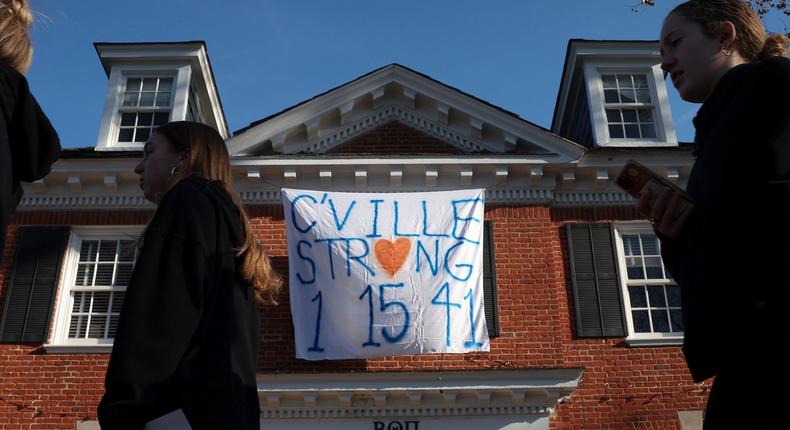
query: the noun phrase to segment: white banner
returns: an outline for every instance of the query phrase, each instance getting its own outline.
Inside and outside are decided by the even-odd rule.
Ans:
[[[483,239],[484,191],[480,189],[440,192],[414,193],[348,193],[282,189],[288,245],[291,307],[295,332],[296,357],[310,360],[362,358],[433,353],[459,353],[490,350],[483,303]]]

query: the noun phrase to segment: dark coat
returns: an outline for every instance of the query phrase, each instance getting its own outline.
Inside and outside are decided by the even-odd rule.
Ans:
[[[665,263],[681,287],[684,324],[684,353],[694,380],[699,382],[729,368],[759,363],[769,364],[777,345],[788,339],[786,324],[782,317],[790,288],[790,58],[774,58],[736,66],[723,76],[694,119],[696,130],[697,157],[688,182],[687,190],[695,200],[695,212],[684,227],[678,240],[662,238],[662,252]]]
[[[51,165],[58,159],[60,152],[60,143],[56,132],[31,93],[26,78],[16,70],[0,62],[0,218],[0,262],[2,257],[7,228],[14,210],[22,197],[23,192],[19,181],[30,182],[43,178],[50,172]]]
[[[253,289],[238,277],[238,261],[234,251],[242,242],[240,212],[221,184],[193,176],[178,183],[165,195],[144,234],[137,261],[127,289],[106,378],[106,392],[98,408],[100,424],[104,430],[141,429],[146,422],[179,408],[183,410],[193,429],[259,429],[260,415],[255,374],[259,340],[259,313]]]

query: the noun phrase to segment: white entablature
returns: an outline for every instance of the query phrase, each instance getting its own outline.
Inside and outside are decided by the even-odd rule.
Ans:
[[[282,154],[320,154],[389,122],[397,122],[436,138],[466,153],[507,153],[514,152],[540,155],[554,163],[566,163],[576,161],[583,153],[582,147],[521,118],[401,65],[391,64],[242,129],[226,142],[231,156],[252,156],[275,153]]]

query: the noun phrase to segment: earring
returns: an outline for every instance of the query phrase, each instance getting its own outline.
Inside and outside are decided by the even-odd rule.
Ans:
[[[726,56],[730,56],[732,54],[732,50],[727,48],[722,47],[720,51],[721,51],[722,54]]]
[[[177,170],[177,166],[173,166],[170,171],[171,176],[175,176],[174,175]]]

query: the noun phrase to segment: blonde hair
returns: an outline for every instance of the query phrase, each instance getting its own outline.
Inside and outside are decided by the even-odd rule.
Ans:
[[[28,34],[28,30],[31,26],[33,22],[33,15],[27,4],[27,0],[0,0],[0,60],[21,73],[25,73],[28,69],[32,61],[33,48]]]
[[[774,56],[788,56],[788,48],[790,41],[787,37],[781,34],[767,35],[764,26],[755,12],[743,0],[690,0],[675,7],[669,14],[678,13],[690,21],[697,23],[701,26],[704,33],[709,37],[714,37],[718,32],[722,23],[727,20],[735,26],[737,36],[735,40],[738,52],[746,61],[751,62]]]
[[[204,124],[185,121],[178,121],[162,125],[155,131],[165,138],[173,151],[186,154],[182,165],[174,171],[173,185],[191,175],[196,174],[210,180],[220,181],[228,194],[239,210],[244,241],[235,254],[241,259],[240,270],[240,277],[251,285],[259,302],[267,304],[276,304],[276,297],[282,285],[282,278],[273,270],[270,260],[262,246],[255,237],[244,209],[232,186],[232,179],[228,153],[224,141],[216,130]]]

